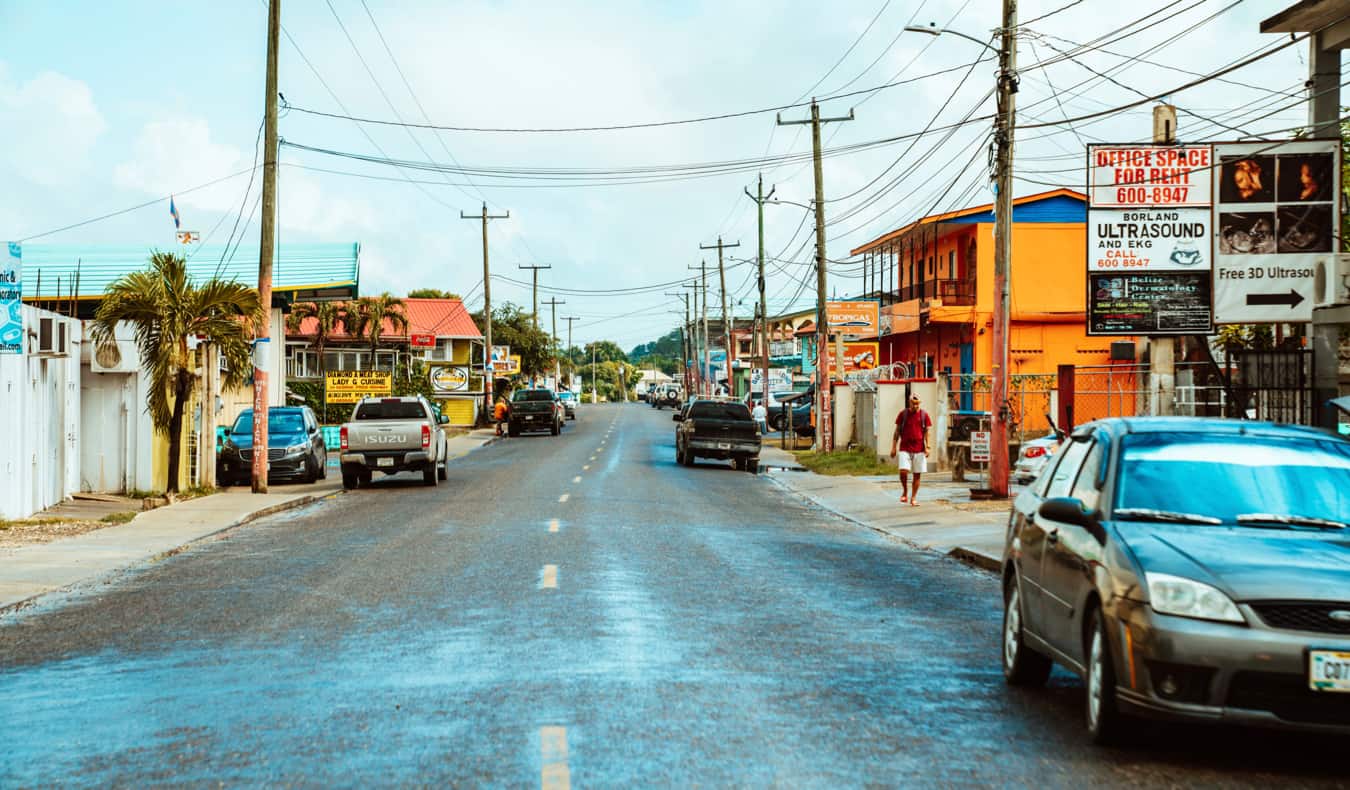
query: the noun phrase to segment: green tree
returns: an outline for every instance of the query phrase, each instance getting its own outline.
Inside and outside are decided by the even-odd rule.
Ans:
[[[108,286],[91,326],[91,336],[98,349],[116,352],[115,327],[124,321],[132,325],[143,368],[150,378],[147,399],[148,411],[156,431],[168,437],[167,491],[177,492],[181,435],[185,408],[195,388],[199,363],[196,353],[188,348],[188,337],[199,337],[218,348],[228,367],[222,381],[226,387],[244,386],[252,372],[251,336],[263,317],[257,290],[239,283],[214,278],[198,283],[189,278],[184,257],[170,253],[152,252],[147,270],[126,274]]]
[[[521,356],[521,372],[524,377],[542,375],[552,370],[551,335],[535,328],[533,314],[510,302],[506,302],[493,309],[493,345],[509,345],[512,353]],[[472,316],[480,331],[484,330],[483,316],[481,310]]]
[[[408,294],[408,298],[456,299],[461,299],[460,295],[451,292],[433,288],[421,288],[412,290]]]
[[[393,296],[388,292],[383,292],[380,296],[359,298],[347,308],[348,325],[353,336],[359,338],[368,338],[372,354],[371,362],[374,369],[375,353],[379,348],[386,320],[392,331],[407,333],[409,325],[405,310],[406,306],[402,299]]]
[[[324,351],[328,342],[338,331],[340,326],[343,332],[352,333],[348,323],[350,318],[345,303],[325,302],[303,302],[294,304],[286,320],[287,330],[293,334],[299,334],[304,321],[310,318],[315,318],[315,331],[309,346],[316,352],[320,379],[325,375],[326,367]]]

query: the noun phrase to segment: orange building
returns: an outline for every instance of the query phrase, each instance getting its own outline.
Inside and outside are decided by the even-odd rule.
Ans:
[[[916,376],[968,373],[989,374],[992,367],[992,317],[994,297],[994,217],[991,203],[922,219],[859,246],[851,254],[863,257],[864,294],[882,302],[880,363],[904,362]],[[1015,199],[1013,217],[1013,256],[1010,267],[1010,370],[1012,374],[1054,374],[1060,365],[1110,365],[1110,339],[1085,335],[1086,243],[1086,196],[1070,189],[1059,189]],[[958,407],[971,408],[969,400]]]

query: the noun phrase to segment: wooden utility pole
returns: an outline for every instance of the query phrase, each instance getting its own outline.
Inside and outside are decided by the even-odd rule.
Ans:
[[[689,364],[693,357],[693,340],[691,334],[691,327],[689,293],[679,293],[665,292],[667,296],[676,296],[683,300],[685,311],[684,322],[681,327],[681,366],[683,374],[683,381],[686,397],[694,392]]]
[[[697,268],[700,273],[701,285],[695,285],[696,300],[695,307],[695,321],[701,321],[701,332],[702,340],[699,378],[701,394],[706,395],[711,395],[708,379],[710,371],[710,353],[707,314],[708,289],[707,284],[707,270],[706,261],[701,261]],[[700,309],[697,294],[701,286],[702,294],[701,307]]]
[[[996,498],[1007,498],[1010,469],[1008,424],[1010,409],[1007,400],[1009,381],[1009,311],[1010,307],[1009,270],[1012,254],[1013,202],[1013,149],[1015,125],[1015,95],[1017,87],[1015,42],[1016,30],[1016,0],[1003,0],[1003,19],[1001,31],[1000,68],[998,79],[998,104],[995,133],[996,153],[995,176],[996,205],[995,216],[994,295],[992,335],[993,359],[991,382],[991,418],[990,487]]]
[[[481,221],[482,231],[483,278],[484,300],[484,329],[485,343],[483,353],[483,369],[484,405],[480,417],[480,422],[492,413],[492,395],[495,376],[491,363],[492,341],[492,313],[490,293],[490,274],[487,226],[489,220],[510,218],[509,211],[500,215],[489,215],[484,201],[479,215],[461,213],[461,219],[475,219]]]
[[[552,265],[524,265],[522,264],[517,267],[521,269],[531,270],[532,274],[532,313],[535,331],[539,330],[538,299],[538,271],[542,269],[550,269]]]
[[[767,309],[765,292],[764,223],[764,203],[773,196],[777,186],[772,187],[768,196],[763,193],[762,172],[758,178],[756,195],[750,195],[747,188],[744,193],[757,203],[758,219],[758,277],[760,330],[759,337],[762,356],[761,365],[762,403],[767,411],[769,400],[769,374],[770,358],[767,331]]]
[[[262,314],[254,348],[253,436],[252,441],[251,486],[254,493],[266,494],[268,490],[268,419],[269,395],[268,366],[272,359],[270,339],[273,263],[275,239],[277,159],[278,145],[277,115],[278,107],[277,75],[280,23],[280,0],[269,0],[267,59],[265,83],[264,162],[258,284],[259,298]],[[168,481],[170,488],[176,490],[177,481]]]
[[[572,363],[570,353],[572,346],[572,325],[574,321],[579,320],[579,317],[569,316],[564,316],[563,319],[568,322],[568,342],[565,351],[569,361],[569,372]],[[568,390],[571,383],[570,379],[571,373],[569,373]]]
[[[733,350],[731,342],[731,329],[729,321],[723,250],[727,248],[740,247],[739,242],[725,245],[719,235],[716,245],[700,245],[700,249],[718,249],[718,259],[719,283],[721,295],[725,371],[727,379],[728,391],[732,391],[732,358]]]
[[[815,448],[817,452],[828,452],[833,448],[832,411],[829,362],[827,308],[826,253],[823,179],[820,127],[822,123],[849,121],[855,119],[852,109],[847,117],[821,118],[818,104],[813,97],[811,105],[811,116],[809,120],[783,121],[780,113],[777,119],[778,125],[793,125],[810,124],[812,128],[815,204],[817,277],[817,318],[816,322],[817,366],[815,404],[816,413]]]
[[[1150,389],[1151,413],[1155,415],[1170,416],[1175,413],[1175,369],[1177,341],[1174,336],[1148,338],[1150,352],[1150,378],[1152,382]],[[1176,143],[1177,121],[1176,107],[1166,104],[1159,104],[1153,108],[1153,140],[1155,144],[1171,145]]]
[[[557,355],[558,353],[558,338],[556,322],[557,322],[556,307],[561,304],[565,304],[565,300],[559,300],[553,298],[543,304],[551,306],[552,322],[552,343],[551,348],[553,360],[555,364],[555,380],[554,385],[556,389],[560,375],[560,366]]]

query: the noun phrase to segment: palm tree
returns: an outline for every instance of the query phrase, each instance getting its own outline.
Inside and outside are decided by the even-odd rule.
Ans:
[[[223,383],[227,387],[243,386],[252,372],[252,335],[263,318],[257,289],[235,282],[215,279],[195,283],[188,275],[185,258],[171,253],[153,252],[146,270],[126,274],[108,286],[91,326],[91,336],[98,348],[116,351],[115,328],[123,320],[133,326],[143,368],[150,378],[147,400],[148,411],[155,429],[168,438],[167,491],[177,492],[181,434],[184,412],[196,383],[197,355],[188,347],[188,338],[195,336],[217,346],[227,365]]]
[[[317,356],[319,377],[323,378],[326,371],[325,348],[329,339],[337,333],[339,325],[348,334],[352,333],[349,323],[351,318],[344,303],[326,302],[304,302],[293,304],[291,313],[287,317],[287,329],[292,333],[298,334],[304,321],[309,318],[316,319],[314,334],[311,345]]]
[[[355,324],[350,333],[356,337],[368,337],[371,350],[371,369],[375,369],[375,353],[379,347],[386,320],[391,330],[407,333],[409,325],[403,300],[385,292],[379,296],[358,298],[355,302],[355,320],[351,318],[352,308],[348,307],[348,320]]]

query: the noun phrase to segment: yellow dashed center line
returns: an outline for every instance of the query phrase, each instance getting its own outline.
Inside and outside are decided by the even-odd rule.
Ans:
[[[544,566],[541,572],[539,586],[540,589],[556,589],[558,585],[557,572],[557,566],[550,564]]]
[[[566,503],[570,498],[570,493],[563,493],[559,499],[559,503]]]
[[[568,764],[568,752],[566,728],[561,726],[545,726],[540,728],[541,786],[542,790],[570,790],[570,772]]]
[[[559,531],[560,523],[558,519],[553,519],[549,521],[548,528],[549,533],[555,533]]]

